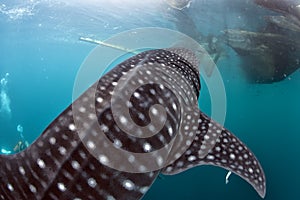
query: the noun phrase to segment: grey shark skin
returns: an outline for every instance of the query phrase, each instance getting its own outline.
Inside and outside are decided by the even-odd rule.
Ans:
[[[178,173],[192,167],[200,165],[215,165],[232,171],[251,184],[261,197],[265,197],[265,175],[258,161],[250,150],[236,137],[201,112],[198,122],[198,129],[188,130],[196,132],[196,137],[184,154],[161,170],[143,173],[132,173],[120,171],[101,164],[90,152],[80,139],[73,117],[74,109],[71,105],[55,119],[32,145],[19,154],[0,156],[0,200],[44,199],[84,200],[91,199],[100,200],[104,199],[131,200],[141,199],[154,181],[159,173],[170,174]],[[84,102],[89,98],[96,98],[100,95],[101,99],[94,100],[96,107],[111,100],[111,91],[115,88],[115,83],[123,74],[136,67],[141,63],[156,63],[162,66],[169,66],[181,74],[181,78],[186,80],[191,85],[185,95],[193,93],[198,97],[200,89],[199,73],[193,56],[187,51],[179,49],[157,49],[143,52],[121,63],[105,75],[96,83],[96,95],[90,95],[90,88],[79,97],[75,102],[83,103],[80,112],[86,112]],[[149,116],[139,117],[138,113],[144,109],[148,110],[153,103],[160,99],[164,102],[172,102],[176,104],[174,97],[160,88],[148,85],[141,89],[139,98],[132,99],[131,116],[136,123],[142,125],[149,123]],[[120,130],[115,129],[115,123],[111,116],[111,111],[109,106],[96,115],[99,123],[106,124],[109,130],[107,137],[113,140],[120,133],[120,140],[123,139]],[[177,125],[176,111],[170,104],[166,103],[171,118],[161,130],[162,141],[170,141],[166,130]],[[143,152],[144,140],[124,139],[122,143],[122,148],[135,152]],[[150,137],[148,141],[159,149],[162,144],[155,137]],[[208,143],[213,143],[215,137],[214,148],[209,150],[207,155],[203,154]],[[89,131],[93,131],[94,127],[90,124]],[[154,91],[157,95],[149,95]],[[210,132],[210,138],[206,133]]]
[[[284,14],[291,15],[299,19],[300,21],[300,1],[298,0],[255,0],[254,2],[257,4],[267,8],[271,10],[279,12]]]

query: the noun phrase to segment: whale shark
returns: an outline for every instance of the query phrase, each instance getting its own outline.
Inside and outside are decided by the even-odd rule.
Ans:
[[[252,185],[261,197],[265,197],[266,189],[266,180],[264,172],[258,160],[248,147],[229,131],[213,120],[199,109],[198,105],[190,106],[189,102],[198,102],[201,85],[198,67],[199,61],[191,50],[180,48],[160,49],[148,50],[131,57],[113,68],[103,76],[80,96],[56,118],[30,146],[23,151],[13,155],[0,155],[0,200],[30,199],[47,200],[51,199],[78,200],[94,199],[101,200],[134,200],[141,199],[151,186],[160,173],[168,175],[176,174],[191,168],[202,165],[211,165],[221,167],[236,174]],[[167,82],[173,79],[172,85]]]

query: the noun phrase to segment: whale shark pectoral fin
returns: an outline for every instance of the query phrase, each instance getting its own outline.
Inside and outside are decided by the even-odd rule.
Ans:
[[[251,184],[261,197],[264,198],[266,191],[266,181],[264,172],[259,162],[250,149],[243,144],[238,138],[215,122],[203,113],[201,112],[199,120],[198,119],[199,125],[196,136],[191,145],[181,157],[171,164],[165,167],[162,171],[163,174],[170,175],[179,173],[193,167],[201,165],[214,165],[231,171],[239,176]]]

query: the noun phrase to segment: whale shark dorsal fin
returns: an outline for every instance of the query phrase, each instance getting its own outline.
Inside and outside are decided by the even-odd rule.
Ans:
[[[220,167],[230,171],[236,174],[251,184],[261,197],[264,197],[266,192],[266,181],[264,172],[259,162],[252,152],[236,137],[230,132],[208,117],[208,116],[201,112],[199,120],[199,125],[195,139],[191,145],[182,156],[170,165],[166,167],[161,172],[166,175],[170,175],[179,173],[199,165],[212,165]]]

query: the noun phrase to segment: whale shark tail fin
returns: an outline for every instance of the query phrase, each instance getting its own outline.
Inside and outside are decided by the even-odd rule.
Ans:
[[[258,160],[248,147],[242,143],[239,139],[230,132],[201,112],[199,120],[198,119],[199,125],[195,139],[185,153],[174,162],[163,169],[162,174],[176,174],[196,166],[203,165],[212,165],[220,167],[230,171],[241,177],[254,187],[254,188],[263,199],[266,192],[266,181],[264,172]]]

